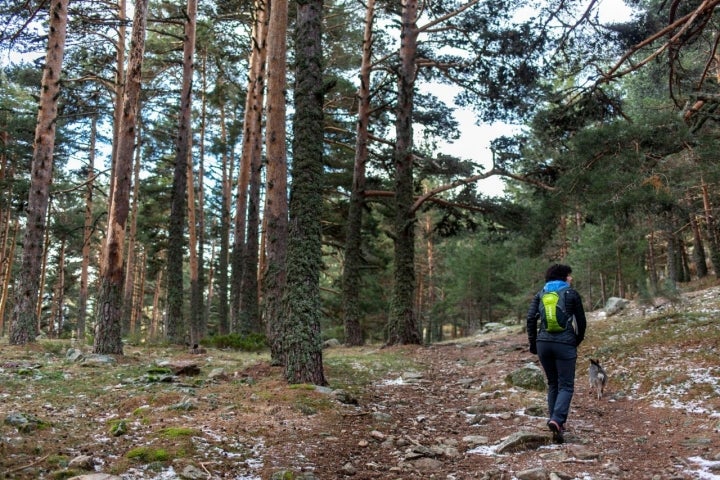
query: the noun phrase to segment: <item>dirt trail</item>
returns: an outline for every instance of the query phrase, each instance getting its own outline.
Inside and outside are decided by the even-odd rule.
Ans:
[[[317,478],[388,479],[414,478],[461,479],[485,478],[512,479],[520,472],[541,467],[564,478],[598,479],[675,479],[720,478],[720,471],[710,463],[700,464],[699,459],[720,460],[719,420],[711,414],[657,406],[652,398],[636,399],[623,390],[611,379],[604,398],[598,401],[591,392],[586,372],[587,356],[581,347],[576,387],[565,445],[545,445],[536,449],[504,455],[494,454],[494,447],[511,434],[524,431],[550,436],[543,416],[531,416],[526,412],[544,411],[544,393],[510,388],[504,380],[507,373],[537,359],[526,351],[524,334],[517,333],[465,344],[424,347],[399,347],[416,361],[422,374],[417,380],[412,372],[403,372],[368,389],[356,410],[334,417],[306,439],[314,447],[306,450],[306,469],[314,471]],[[464,440],[471,436],[487,437],[487,444],[478,446]],[[470,411],[481,411],[483,415],[469,415]]]

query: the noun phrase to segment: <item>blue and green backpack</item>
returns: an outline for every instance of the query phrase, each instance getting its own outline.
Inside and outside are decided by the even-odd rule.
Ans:
[[[545,330],[550,333],[559,333],[566,330],[568,323],[568,316],[565,307],[565,294],[570,287],[565,287],[555,291],[550,292],[544,291],[540,291],[540,299],[539,308],[540,316],[545,324]]]

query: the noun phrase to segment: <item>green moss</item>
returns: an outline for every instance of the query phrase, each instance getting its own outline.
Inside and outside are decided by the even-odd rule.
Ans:
[[[164,429],[160,432],[162,436],[169,438],[174,438],[192,436],[198,434],[197,430],[185,427],[169,427]]]
[[[109,426],[109,434],[116,437],[123,435],[127,432],[128,427],[127,426],[127,420],[123,419],[113,419],[108,422]]]
[[[300,384],[294,384],[289,386],[290,389],[303,390],[314,390],[316,386],[309,384],[302,383]]]
[[[46,462],[51,465],[64,468],[67,467],[70,458],[64,455],[54,454],[56,455],[51,455],[47,458]]]
[[[168,451],[162,448],[137,447],[129,451],[126,455],[126,458],[138,460],[145,462],[162,462],[170,460],[171,456]]]
[[[135,409],[132,413],[132,415],[136,417],[140,417],[144,416],[144,414],[150,410],[150,407],[146,406],[142,406]]]
[[[83,472],[75,470],[69,469],[54,471],[50,473],[50,478],[53,480],[63,480],[75,477],[82,475]]]

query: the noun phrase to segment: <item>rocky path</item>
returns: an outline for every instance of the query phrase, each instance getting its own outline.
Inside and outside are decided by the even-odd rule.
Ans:
[[[586,375],[579,375],[565,445],[552,445],[545,424],[544,393],[510,386],[504,381],[507,374],[537,359],[525,351],[523,334],[517,334],[465,344],[404,348],[417,362],[418,368],[385,379],[368,390],[359,405],[328,421],[311,448],[305,452],[305,467],[315,478],[390,479],[518,479],[522,480],[563,479],[720,479],[720,442],[717,431],[719,420],[711,416],[651,405],[648,400],[638,400],[610,386],[605,397],[599,401],[591,394]],[[508,439],[520,442],[506,449]]]

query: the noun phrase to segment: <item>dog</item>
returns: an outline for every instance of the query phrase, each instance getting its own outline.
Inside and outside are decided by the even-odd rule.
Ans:
[[[596,396],[599,401],[603,397],[604,389],[608,379],[608,375],[600,364],[598,360],[590,359],[589,374],[589,378],[591,389],[595,391]]]

